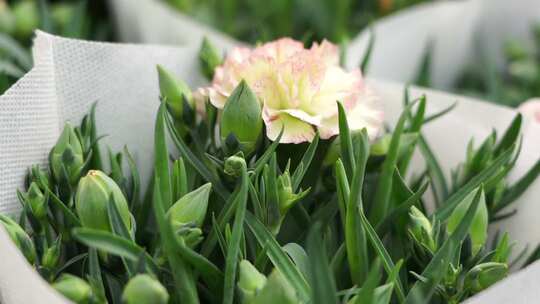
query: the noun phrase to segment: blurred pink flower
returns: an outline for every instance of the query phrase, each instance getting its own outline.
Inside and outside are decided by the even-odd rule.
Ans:
[[[313,44],[310,49],[305,49],[302,43],[288,38],[283,38],[273,42],[267,43],[253,49],[245,48],[235,48],[226,58],[223,65],[217,68],[211,86],[206,88],[201,88],[193,95],[200,100],[208,98],[215,107],[222,109],[227,99],[239,82],[244,79],[257,96],[262,106],[262,114],[268,138],[274,140],[284,126],[284,132],[280,143],[300,143],[312,140],[317,129],[324,140],[339,133],[336,101],[342,102],[346,111],[351,130],[367,129],[370,138],[377,137],[383,122],[383,114],[378,98],[366,85],[359,69],[348,72],[339,66],[339,50],[334,44],[324,41],[320,44]]]
[[[540,123],[540,98],[533,98],[526,101],[519,106],[518,111],[522,113],[523,115],[531,118],[538,123]]]

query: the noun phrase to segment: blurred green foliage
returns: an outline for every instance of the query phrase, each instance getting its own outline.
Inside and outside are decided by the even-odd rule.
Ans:
[[[30,50],[35,29],[39,29],[66,37],[96,40],[111,40],[113,37],[104,0],[65,0],[61,1],[47,0],[16,0],[10,1],[0,0],[0,94],[4,91],[27,71],[31,68],[32,64]]]
[[[304,41],[308,44],[313,41],[319,41],[325,38],[335,42],[344,42],[353,37],[375,19],[411,5],[432,0],[367,0],[363,1],[343,0],[269,0],[264,2],[253,0],[164,0],[176,8],[200,21],[204,22],[241,40],[253,43],[272,40],[285,36],[292,37]]]

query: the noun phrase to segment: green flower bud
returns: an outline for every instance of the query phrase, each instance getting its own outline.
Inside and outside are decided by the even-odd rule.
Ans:
[[[34,245],[31,239],[28,235],[15,221],[8,217],[0,214],[0,225],[1,223],[12,240],[26,258],[30,264],[34,264],[36,260],[36,253]]]
[[[76,303],[87,303],[90,299],[92,295],[92,290],[90,285],[84,280],[76,276],[70,274],[64,273],[56,282],[52,284],[52,287],[69,299]]]
[[[131,218],[129,208],[126,200],[121,190],[115,182],[103,172],[96,170],[90,170],[87,175],[80,180],[76,194],[75,203],[76,210],[81,222],[82,226],[100,230],[111,231],[107,206],[110,202],[111,195],[123,221],[129,230],[131,226]]]
[[[39,25],[39,14],[37,6],[37,1],[28,0],[24,1],[19,1],[14,4],[12,8],[13,13],[15,17],[15,33],[18,37],[22,38],[26,38],[31,36],[33,32]]]
[[[289,209],[297,202],[304,197],[309,191],[309,189],[303,192],[299,193],[294,193],[292,187],[292,183],[289,171],[287,169],[283,174],[278,177],[277,181],[279,204],[280,214],[284,217]]]
[[[510,40],[505,43],[504,48],[504,52],[510,61],[518,60],[527,58],[529,54],[526,48],[523,43],[517,40]]]
[[[34,182],[32,182],[27,193],[26,198],[27,196],[27,201],[29,205],[33,215],[39,220],[44,220],[47,216],[47,205],[46,198],[43,194],[38,185]]]
[[[175,203],[171,206],[167,213],[168,216],[172,222],[174,228],[178,229],[187,224],[194,223],[197,227],[201,227],[206,216],[209,196],[211,189],[211,183],[208,183],[183,196]]]
[[[254,151],[258,140],[262,132],[263,123],[261,113],[261,107],[257,98],[248,86],[246,82],[242,80],[227,100],[222,113],[220,131],[222,142],[224,142],[230,134],[234,135],[240,144],[240,148],[245,154],[249,154]]]
[[[184,97],[190,107],[192,104],[192,97],[190,88],[182,81],[174,76],[164,68],[159,65],[157,67],[160,92],[161,96],[165,98],[170,111],[172,116],[177,120],[183,120],[184,118],[183,114],[185,105],[184,102]]]
[[[238,289],[242,292],[243,296],[243,302],[248,302],[252,300],[259,291],[263,288],[267,281],[266,277],[257,270],[250,262],[246,260],[242,260],[239,265],[239,274]]]
[[[147,274],[138,274],[127,283],[122,294],[122,301],[126,304],[166,304],[169,300],[169,294],[163,285],[157,280]]]
[[[209,41],[205,36],[202,42],[201,47],[199,53],[199,59],[203,74],[209,79],[212,79],[216,68],[217,67],[222,64],[223,60],[222,56],[220,55],[218,51]]]
[[[226,159],[224,165],[224,173],[228,175],[233,177],[237,177],[241,176],[243,170],[246,170],[247,166],[244,158],[239,156],[234,155]]]
[[[297,299],[295,290],[281,274],[278,270],[274,270],[268,278],[266,283],[262,289],[252,298],[248,301],[243,302],[246,304],[268,304],[272,303],[289,304],[294,304],[299,303],[299,299]]]
[[[68,123],[66,123],[65,127],[56,144],[49,155],[49,159],[51,170],[56,181],[61,181],[65,180],[65,174],[67,173],[67,178],[69,183],[73,185],[77,182],[79,178],[84,165],[84,158],[82,146],[72,126]],[[64,166],[67,172],[63,171]]]
[[[493,262],[488,262],[486,263],[478,264],[469,271],[466,276],[464,284],[466,288],[470,288],[473,293],[477,293],[485,289],[506,277],[508,273],[508,267],[506,264]]]
[[[409,228],[409,233],[414,240],[420,245],[430,250],[432,253],[436,251],[436,244],[433,238],[433,231],[432,226],[429,220],[419,209],[412,205],[409,212],[410,223]]]
[[[59,237],[52,246],[46,249],[42,257],[42,265],[44,268],[51,269],[55,269],[58,264],[59,258],[60,258],[61,248],[62,243],[61,242],[61,238]]]

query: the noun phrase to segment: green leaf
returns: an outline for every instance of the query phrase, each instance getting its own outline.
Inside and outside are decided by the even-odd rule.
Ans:
[[[154,138],[155,144],[154,148],[155,158],[154,166],[155,164],[156,180],[160,180],[159,188],[162,198],[163,208],[166,210],[173,204],[172,197],[169,162],[169,155],[165,132],[165,124],[164,119],[167,110],[163,101],[159,108],[156,120]]]
[[[509,126],[506,130],[503,136],[500,141],[497,145],[494,151],[494,155],[497,156],[508,149],[515,144],[519,137],[522,123],[522,115],[518,113]]]
[[[82,226],[78,218],[56,195],[48,188],[46,190],[50,198],[50,202],[60,209],[66,219],[76,227]]]
[[[317,149],[319,140],[319,134],[318,131],[303,156],[300,163],[295,170],[292,176],[292,189],[295,193],[302,181],[305,174],[308,170]]]
[[[310,302],[314,304],[325,304],[338,303],[336,287],[333,275],[328,264],[328,259],[321,235],[321,223],[317,222],[312,227],[307,238],[307,249],[309,257],[309,268],[312,296]]]
[[[509,205],[522,195],[536,179],[540,173],[540,158],[532,168],[527,171],[517,182],[507,189],[504,195],[495,207],[496,211],[498,211]]]
[[[264,168],[264,166],[270,159],[274,153],[279,144],[284,131],[284,127],[282,125],[282,129],[277,137],[272,143],[265,151],[262,156],[258,158],[254,165],[252,170],[254,174],[252,175],[255,176]]]
[[[255,218],[255,216],[248,211],[246,214],[246,222],[251,231],[261,246],[268,246],[267,254],[274,265],[283,275],[288,282],[295,288],[301,300],[306,301],[310,296],[310,288],[302,274],[283,250],[270,231],[261,223]]]
[[[158,174],[156,172],[156,177],[154,185],[153,198],[153,204],[156,221],[158,225],[160,238],[161,238],[162,249],[170,265],[175,284],[175,287],[178,291],[178,300],[182,303],[192,304],[199,303],[199,300],[195,282],[192,271],[181,257],[177,253],[175,244],[176,242],[176,236],[170,224],[167,220],[161,197]]]
[[[361,222],[372,245],[374,249],[376,254],[380,259],[386,272],[389,275],[393,273],[396,266],[393,262],[390,255],[384,246],[384,245],[374,229],[369,222],[364,213],[360,209],[359,213]],[[393,277],[394,281],[393,282],[395,286],[398,299],[400,303],[403,303],[405,299],[404,291],[403,290],[403,286],[398,275]]]
[[[504,152],[500,155],[486,168],[479,173],[448,198],[442,207],[439,207],[434,214],[436,220],[445,221],[451,214],[457,205],[472,191],[486,181],[491,177],[509,160],[512,155],[514,145],[512,147]]]
[[[300,270],[306,277],[309,275],[309,263],[308,256],[304,249],[299,245],[296,243],[289,243],[282,247],[285,252],[289,255],[295,264]]]
[[[359,211],[363,212],[362,187],[363,189],[365,171],[369,154],[369,140],[365,129],[361,131],[358,155],[349,196],[347,200],[345,230],[345,238],[347,250],[347,255],[353,282],[359,285],[366,278],[369,263],[367,249],[367,243],[364,229],[360,223]]]
[[[107,204],[107,208],[109,219],[109,223],[112,229],[112,232],[117,235],[124,238],[133,240],[133,236],[130,233],[128,229],[125,225],[118,210],[116,203],[114,203],[114,198],[111,193],[109,200],[109,204]],[[122,258],[124,264],[129,277],[131,277],[136,271],[135,264],[131,261],[127,261],[126,259]]]
[[[448,189],[448,185],[442,169],[435,155],[424,137],[420,132],[417,143],[420,151],[425,159],[426,163],[433,185],[433,189],[435,193],[435,198],[437,202],[441,202],[448,197],[449,190]]]
[[[199,160],[189,148],[182,138],[178,133],[170,117],[167,117],[167,113],[164,105],[162,103],[159,113],[162,115],[159,115],[158,120],[164,120],[166,123],[170,134],[172,138],[175,145],[180,152],[182,156],[188,163],[192,165],[203,178],[212,183],[213,189],[222,199],[227,200],[230,194],[228,190],[224,186],[221,182],[206,166],[201,160]]]
[[[470,226],[469,233],[472,244],[472,255],[474,256],[481,250],[487,239],[488,217],[488,212],[483,191],[480,195],[480,199],[479,206]],[[448,219],[447,228],[447,233],[452,234],[459,225],[473,200],[476,196],[474,192],[471,192],[463,201],[458,204],[451,215]]]
[[[128,259],[132,261],[137,261],[141,253],[143,253],[150,267],[154,273],[158,268],[154,261],[143,248],[140,247],[132,241],[105,231],[81,227],[72,229],[72,233],[75,239],[89,247],[95,248],[102,251]]]
[[[369,38],[367,47],[362,59],[360,67],[362,74],[367,75],[367,70],[371,56],[374,45],[376,38],[375,32],[373,28],[370,25],[369,30]]]
[[[341,157],[347,174],[345,175],[349,178],[352,178],[355,170],[355,162],[353,146],[352,139],[349,128],[345,111],[342,104],[339,102],[337,103],[338,107],[339,131],[339,136],[341,151]]]
[[[460,245],[466,237],[478,208],[483,190],[479,188],[475,190],[475,196],[467,211],[459,224],[448,238],[437,251],[429,263],[424,269],[421,276],[427,278],[427,281],[418,281],[414,284],[406,298],[406,304],[428,303],[436,287],[446,274],[449,266],[459,252]]]
[[[381,275],[380,272],[380,262],[377,258],[373,264],[369,273],[362,287],[356,296],[354,303],[355,304],[372,303],[375,296],[375,290],[380,280]]]
[[[387,214],[389,208],[393,178],[394,170],[397,164],[400,141],[401,136],[404,130],[406,120],[409,112],[414,103],[410,103],[403,111],[396,125],[387,155],[383,163],[381,173],[378,182],[372,209],[370,215],[371,222],[375,225],[382,221]]]
[[[232,304],[234,297],[236,278],[237,269],[239,261],[240,245],[244,232],[244,221],[247,204],[248,194],[248,185],[249,181],[247,173],[247,169],[244,162],[244,166],[242,169],[241,182],[234,220],[231,238],[229,242],[225,264],[224,290],[223,304]]]
[[[105,293],[102,276],[98,257],[97,250],[93,248],[89,248],[88,255],[88,272],[89,280],[92,284],[94,291],[98,296],[100,300],[105,300]]]

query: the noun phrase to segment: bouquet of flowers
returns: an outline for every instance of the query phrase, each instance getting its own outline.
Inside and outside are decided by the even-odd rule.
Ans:
[[[160,105],[155,115],[152,169],[146,177],[127,147],[118,153],[109,148],[105,158],[96,114],[100,106],[98,101],[77,127],[67,123],[48,156],[48,166],[33,166],[27,171],[26,188],[16,192],[23,209],[19,219],[1,216],[0,222],[31,265],[61,294],[78,303],[459,303],[503,279],[513,264],[528,265],[536,260],[540,250],[511,256],[512,236],[504,233],[488,241],[488,225],[514,215],[505,211],[532,184],[540,172],[540,160],[513,184],[508,178],[519,156],[522,118],[518,113],[503,134],[492,133],[477,146],[471,141],[463,159],[448,181],[423,132],[425,126],[446,114],[451,108],[427,115],[427,97],[411,98],[406,89],[403,100],[404,109],[393,128],[384,125],[384,111],[379,94],[365,81],[359,68],[348,71],[341,67],[338,48],[326,40],[307,49],[300,42],[285,38],[252,49],[241,47],[232,50],[224,59],[208,40],[203,43],[198,56],[203,74],[212,80],[211,85],[192,89],[167,69],[157,66],[160,97],[154,102]],[[426,170],[415,171],[412,162],[416,150],[423,156]]]

